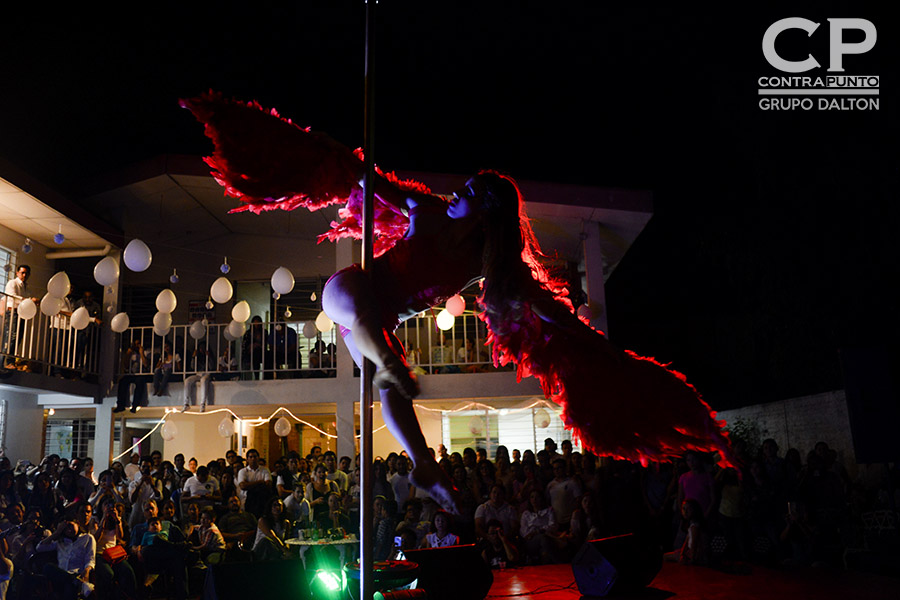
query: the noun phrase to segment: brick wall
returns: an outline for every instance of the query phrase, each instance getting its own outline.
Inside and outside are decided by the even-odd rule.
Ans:
[[[783,457],[788,448],[796,448],[800,451],[803,462],[818,441],[824,441],[837,452],[838,458],[853,479],[858,475],[844,389],[829,392],[718,412],[718,418],[730,423],[739,418],[756,422],[761,432],[761,439],[772,438],[779,444],[779,455]]]

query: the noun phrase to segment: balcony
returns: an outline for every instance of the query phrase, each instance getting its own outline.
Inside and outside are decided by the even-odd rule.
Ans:
[[[131,327],[121,334],[119,374],[152,375],[160,363],[164,350],[173,354],[172,381],[195,373],[214,372],[218,381],[255,381],[338,377],[339,370],[337,328],[315,333],[314,337],[304,336],[304,322],[260,321],[248,325],[244,334],[239,340],[229,339],[227,324],[210,323],[203,327],[203,337],[193,338],[190,325],[173,325],[164,338],[154,334],[152,326]],[[445,331],[438,330],[433,314],[424,314],[403,323],[396,333],[407,349],[409,365],[417,375],[480,373],[512,370],[508,368],[495,368],[491,363],[491,349],[485,346],[485,328],[472,312],[457,318],[452,329]],[[129,359],[128,348],[136,348],[140,345],[146,359]],[[354,365],[352,374],[358,377],[358,370]]]
[[[67,376],[77,376],[95,382],[99,374],[101,329],[91,322],[85,329],[78,331],[71,326],[71,316],[62,312],[54,316],[47,316],[39,311],[32,319],[24,319],[12,308],[13,299],[0,292],[0,306],[9,308],[0,312],[0,353],[7,368],[28,372]]]

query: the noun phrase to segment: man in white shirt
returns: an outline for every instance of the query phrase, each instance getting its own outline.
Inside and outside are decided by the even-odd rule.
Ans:
[[[402,455],[397,457],[397,472],[390,477],[389,483],[391,484],[395,500],[400,507],[409,499],[410,493],[410,483],[408,473],[408,458]]]
[[[557,458],[553,463],[554,479],[547,484],[546,492],[555,516],[557,524],[562,530],[567,530],[570,522],[572,513],[576,507],[577,501],[582,492],[580,486],[576,480],[568,477],[565,459]]]
[[[29,265],[19,265],[15,277],[6,284],[5,289],[6,296],[3,299],[3,313],[7,320],[4,328],[8,327],[10,329],[9,338],[9,348],[16,354],[16,339],[18,331],[18,326],[17,309],[22,300],[27,297],[27,281],[30,276],[31,270]],[[37,302],[36,298],[32,299]]]
[[[196,475],[192,476],[185,482],[184,489],[184,493],[182,497],[185,501],[200,502],[203,504],[208,504],[216,500],[221,500],[221,495],[219,483],[215,478],[209,476],[209,471],[207,466],[199,466]]]
[[[337,461],[336,454],[330,450],[324,453],[324,462],[326,469],[326,477],[327,479],[336,483],[342,495],[346,494],[349,489],[349,479],[346,473],[337,469]]]
[[[149,457],[144,457],[141,461],[140,466],[140,470],[134,477],[129,486],[129,496],[132,506],[132,512],[129,521],[129,525],[132,529],[139,523],[144,522],[145,518],[143,510],[143,506],[145,502],[152,499],[157,500],[162,497],[162,486],[160,481],[151,475],[152,463]]]
[[[74,600],[81,592],[85,597],[93,592],[93,585],[88,582],[89,576],[95,565],[96,543],[95,538],[91,535],[80,531],[77,521],[61,521],[53,534],[39,542],[35,549],[39,552],[56,551],[58,564],[46,564],[43,573],[50,581],[55,593],[61,598]]]
[[[474,514],[476,532],[477,536],[482,538],[487,536],[487,524],[493,520],[499,521],[503,527],[504,534],[512,539],[516,534],[519,528],[519,522],[515,510],[505,499],[505,489],[502,484],[496,483],[491,488],[488,501],[478,506]]]
[[[305,492],[303,483],[296,483],[291,494],[284,500],[285,511],[288,513],[291,521],[300,521],[308,524],[311,510],[308,500],[304,497]]]
[[[247,465],[239,471],[236,480],[238,491],[245,511],[249,512],[258,518],[262,516],[267,502],[272,494],[271,484],[272,480],[271,474],[267,468],[259,465],[259,452],[255,449],[249,449],[246,455]]]
[[[30,276],[31,268],[27,265],[20,265],[16,272],[16,276],[5,285],[5,292],[8,298],[4,300],[4,309],[15,311],[18,307],[21,301],[26,297],[27,285],[27,281]]]

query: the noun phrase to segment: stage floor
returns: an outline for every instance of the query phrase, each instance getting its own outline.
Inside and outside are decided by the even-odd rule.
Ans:
[[[615,594],[615,598],[637,598],[653,600],[675,599],[680,600],[798,600],[807,598],[817,600],[898,600],[900,596],[900,579],[850,572],[808,569],[800,570],[776,570],[754,566],[743,566],[744,574],[733,574],[710,568],[686,566],[675,563],[666,563],[648,588],[639,594],[623,595]],[[494,571],[494,580],[488,598],[516,597],[543,600],[570,600],[580,597],[570,565],[548,565]]]

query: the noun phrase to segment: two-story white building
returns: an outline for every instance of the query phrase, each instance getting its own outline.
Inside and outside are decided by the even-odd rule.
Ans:
[[[0,264],[5,282],[15,277],[18,264],[32,267],[26,295],[38,299],[36,315],[27,320],[11,298],[3,317],[0,444],[9,458],[37,461],[46,454],[93,456],[98,473],[113,460],[159,448],[168,460],[179,452],[204,464],[229,450],[256,447],[270,462],[290,449],[306,454],[315,444],[351,457],[355,455],[360,378],[334,327],[319,320],[322,285],[334,271],[359,260],[358,242],[317,243],[315,237],[327,229],[337,210],[228,214],[237,202],[227,197],[198,157],[160,156],[99,183],[94,194],[76,201],[63,197],[6,164],[0,162]],[[414,361],[423,394],[414,402],[429,446],[460,450],[467,447],[541,449],[545,438],[566,439],[568,435],[534,379],[517,383],[514,371],[491,366],[483,326],[475,315],[475,288],[465,291],[466,311],[442,331],[435,322],[442,306],[404,324],[398,332]],[[541,246],[581,291],[595,327],[607,330],[604,283],[653,214],[650,193],[519,180]],[[66,311],[52,317],[53,299],[42,303],[49,279],[60,270],[68,273],[74,302],[90,290],[101,304],[100,323],[76,332]],[[137,386],[147,386],[147,402],[136,411],[113,412],[125,349],[142,340],[147,364],[138,361]],[[210,403],[202,413],[198,402],[183,413],[186,376],[211,371]],[[151,394],[151,379],[167,343],[177,357],[165,397]],[[144,241],[152,253],[152,264],[141,273],[128,270],[122,260],[123,249],[133,238]],[[438,194],[458,189],[468,176],[425,173],[399,173],[426,183]],[[171,288],[177,300],[170,328],[154,331],[157,294]],[[118,280],[103,287],[92,277],[95,264],[109,255],[121,265]],[[279,266],[291,270],[296,282],[292,291],[274,298],[270,277]],[[401,449],[381,424],[376,403],[375,455]],[[228,302],[212,302],[210,287],[220,277],[229,279],[233,292]],[[234,306],[244,300],[250,308],[250,320],[229,330]],[[114,315],[128,313],[130,325],[119,334],[110,328]]]

